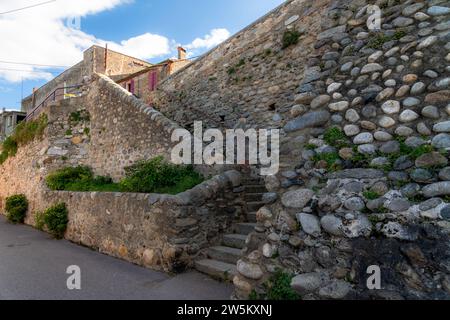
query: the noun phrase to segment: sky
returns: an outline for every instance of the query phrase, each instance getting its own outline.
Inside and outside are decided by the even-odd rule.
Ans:
[[[110,49],[134,56],[154,63],[176,56],[176,46],[181,45],[187,48],[190,56],[195,57],[211,49],[263,15],[284,2],[284,0],[52,0],[0,0],[0,108],[20,109],[20,100],[32,93],[32,87],[39,87],[69,67],[82,60],[82,52],[94,44],[104,46],[107,42]]]

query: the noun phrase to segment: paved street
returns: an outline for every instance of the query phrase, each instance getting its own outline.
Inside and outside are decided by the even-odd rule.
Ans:
[[[172,277],[160,272],[151,271],[68,242],[54,240],[48,235],[23,225],[12,225],[6,222],[3,216],[0,216],[0,299],[62,299],[66,300],[79,299],[154,299],[162,300],[173,299],[187,300],[208,299],[229,299],[232,289],[231,285],[216,282],[201,274],[192,272]],[[78,265],[81,269],[81,290],[68,290],[66,284],[67,279],[66,268],[71,265]]]

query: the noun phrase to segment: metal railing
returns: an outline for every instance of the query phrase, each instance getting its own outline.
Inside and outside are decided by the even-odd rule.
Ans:
[[[84,85],[80,84],[72,86],[62,87],[56,89],[41,102],[40,104],[27,114],[25,121],[28,121],[32,119],[40,113],[41,109],[48,105],[49,103],[66,99],[74,97],[78,97],[82,95],[83,92],[82,89]]]

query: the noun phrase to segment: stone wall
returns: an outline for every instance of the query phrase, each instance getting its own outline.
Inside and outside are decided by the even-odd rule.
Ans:
[[[312,45],[316,50],[307,56],[307,69],[298,84],[299,92],[290,102],[290,112],[281,114],[280,125],[282,129],[281,170],[277,176],[266,177],[266,187],[271,193],[264,198],[271,199],[257,214],[257,228],[247,241],[246,257],[237,263],[239,274],[234,280],[237,297],[246,299],[251,293],[264,297],[267,288],[264,284],[278,268],[294,275],[291,285],[303,299],[450,299],[450,293],[450,198],[449,152],[450,148],[450,77],[450,2],[441,0],[421,1],[392,0],[354,1],[329,1],[330,6],[318,22],[323,28]],[[382,10],[382,30],[375,32],[368,30],[368,3],[378,5]],[[381,271],[381,290],[368,290],[368,266],[377,265]]]
[[[231,227],[231,222],[240,215],[241,202],[239,193],[233,193],[234,187],[240,186],[240,173],[230,171],[223,175],[217,176],[193,189],[175,196],[150,194],[110,193],[85,193],[44,191],[39,202],[33,204],[30,215],[51,205],[61,202],[66,203],[69,211],[69,223],[65,238],[109,255],[123,259],[149,268],[171,272],[180,272],[192,266],[194,258],[212,244],[219,244],[221,235]]]
[[[329,0],[310,1],[306,0],[289,0],[284,4],[231,38],[160,84],[158,88],[159,97],[155,98],[155,107],[167,116],[185,127],[190,128],[194,120],[202,120],[210,126],[232,128],[239,122],[244,122],[250,125],[266,127],[279,125],[280,113],[287,112],[292,105],[292,100],[297,92],[307,64],[307,58],[314,50],[315,37],[319,33],[321,18]],[[301,35],[298,45],[283,49],[283,37],[286,31],[296,31]]]
[[[211,246],[221,242],[221,236],[242,213],[241,174],[235,171],[229,171],[214,177],[190,190],[174,196],[153,194],[56,192],[48,190],[45,184],[47,174],[57,169],[68,166],[87,165],[98,175],[108,175],[118,179],[123,178],[124,168],[140,160],[170,154],[170,141],[171,131],[179,127],[159,113],[149,107],[105,76],[96,76],[86,96],[60,101],[47,106],[41,111],[47,115],[48,125],[42,138],[19,148],[17,156],[8,158],[0,168],[0,213],[4,213],[5,200],[9,196],[22,193],[27,196],[30,206],[25,222],[30,225],[35,225],[35,214],[59,202],[66,202],[69,213],[69,223],[65,238],[69,240],[146,267],[173,272],[181,271],[191,266],[195,257]]]

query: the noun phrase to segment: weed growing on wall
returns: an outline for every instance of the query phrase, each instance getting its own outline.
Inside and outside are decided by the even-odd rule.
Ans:
[[[56,171],[50,174],[46,177],[46,184],[52,190],[64,191],[85,192],[95,191],[100,192],[118,192],[151,193],[176,194],[189,190],[203,181],[203,177],[199,174],[190,166],[182,166],[170,164],[161,157],[157,157],[149,161],[142,161],[126,169],[126,177],[118,183],[114,183],[110,177],[95,176],[90,168],[82,166],[64,168]]]
[[[43,114],[38,119],[30,121],[22,122],[16,127],[12,135],[5,140],[2,145],[2,151],[0,155],[0,164],[2,164],[10,157],[14,157],[16,154],[19,147],[25,145],[38,138],[42,137],[44,131],[47,126],[48,122],[47,115]]]
[[[203,177],[195,171],[192,166],[181,166],[172,164],[165,161],[163,157],[157,157],[149,161],[140,162],[126,169],[126,178],[120,182],[121,190],[129,192],[152,193],[159,193],[176,194],[192,188],[203,181]]]
[[[249,296],[249,300],[299,300],[302,298],[291,287],[291,282],[294,276],[281,270],[279,270],[269,278],[270,279],[263,284],[266,292],[264,295],[259,295],[256,291],[252,291]]]
[[[300,33],[297,31],[286,31],[283,36],[282,44],[282,48],[285,49],[289,47],[298,43],[300,37]]]
[[[7,218],[9,222],[16,223],[23,223],[26,216],[26,214],[28,210],[28,201],[25,195],[21,194],[19,195],[15,195],[7,198],[6,200],[5,209],[7,214]]]

